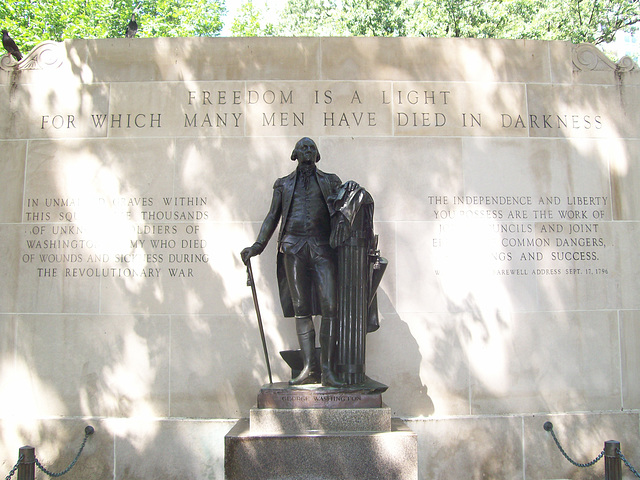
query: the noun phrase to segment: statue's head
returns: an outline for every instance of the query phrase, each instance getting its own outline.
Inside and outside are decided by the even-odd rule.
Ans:
[[[321,158],[315,142],[311,139],[307,137],[303,137],[296,144],[294,149],[291,155],[291,160],[294,161],[298,160],[301,163],[317,163]]]

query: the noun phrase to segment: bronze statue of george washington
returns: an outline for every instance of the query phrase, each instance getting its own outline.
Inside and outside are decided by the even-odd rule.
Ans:
[[[315,365],[315,340],[316,334],[313,322],[313,315],[321,315],[320,334],[322,386],[339,386],[343,384],[339,379],[335,370],[338,313],[336,280],[337,276],[336,252],[330,245],[333,212],[332,199],[343,184],[338,176],[320,171],[315,164],[321,159],[317,146],[312,139],[305,137],[298,141],[291,155],[291,160],[299,162],[296,170],[287,176],[277,179],[274,185],[271,205],[254,244],[242,250],[241,257],[245,264],[250,257],[261,254],[279,223],[277,273],[281,303],[285,317],[295,317],[296,330],[303,359],[303,368],[299,375],[288,382],[293,386],[311,382],[313,369]],[[354,182],[347,182],[342,189],[353,190],[359,186]]]

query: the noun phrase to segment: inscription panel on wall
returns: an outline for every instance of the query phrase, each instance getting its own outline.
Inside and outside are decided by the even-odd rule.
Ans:
[[[44,94],[27,95],[34,103],[29,117],[17,119],[17,134],[35,137],[103,137],[289,135],[398,135],[423,136],[600,137],[620,135],[622,115],[602,111],[603,100],[589,101],[603,94],[592,87],[582,87],[585,100],[578,110],[556,99],[545,103],[544,86],[535,86],[536,95],[529,94],[533,87],[522,84],[415,82],[288,81],[284,82],[209,82],[133,83],[113,84],[109,89],[92,87],[60,86],[44,93],[53,99],[51,108],[43,111],[39,99]],[[82,103],[85,97],[91,98],[91,102]]]
[[[473,265],[486,266],[486,271],[498,276],[554,275],[609,275],[609,255],[612,247],[607,226],[611,218],[611,201],[608,196],[596,195],[565,196],[551,195],[543,196],[521,195],[436,195],[428,197],[428,202],[433,208],[433,216],[436,226],[430,245],[438,266],[434,274],[439,275],[450,267],[456,267],[456,259],[461,258],[461,252],[473,251],[478,257]]]
[[[200,223],[211,218],[207,197],[121,197],[113,200],[100,197],[86,198],[28,198],[26,202],[25,219],[25,242],[23,246],[22,263],[33,266],[32,274],[42,278],[161,278],[165,277],[194,278],[201,267],[208,265],[207,240],[201,238],[202,234]],[[100,212],[105,212],[106,208],[110,222],[106,222],[108,217],[99,218]]]

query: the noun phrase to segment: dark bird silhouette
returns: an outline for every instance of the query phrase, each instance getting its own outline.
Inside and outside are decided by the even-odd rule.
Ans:
[[[134,38],[136,34],[138,29],[138,25],[136,21],[135,20],[135,14],[132,14],[126,30],[126,35],[125,33],[126,38]]]
[[[22,60],[22,55],[18,47],[13,39],[9,35],[7,30],[3,28],[2,33],[2,42],[3,46],[7,51],[11,55],[18,61]]]

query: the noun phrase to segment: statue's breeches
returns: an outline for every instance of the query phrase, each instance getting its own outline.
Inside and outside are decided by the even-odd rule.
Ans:
[[[334,318],[337,314],[336,277],[336,266],[335,259],[332,253],[316,249],[312,249],[309,245],[305,245],[295,253],[284,253],[283,257],[285,270],[288,284],[291,294],[295,316],[300,317],[312,315],[313,291],[315,287],[320,306],[320,310],[323,318]]]

